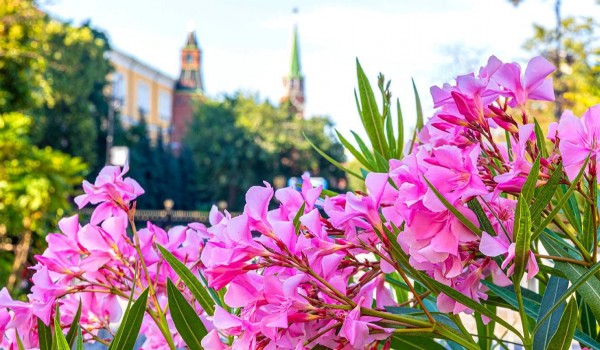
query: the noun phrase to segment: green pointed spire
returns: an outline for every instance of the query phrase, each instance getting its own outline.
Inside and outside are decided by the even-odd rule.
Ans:
[[[293,40],[292,49],[291,66],[289,78],[292,79],[299,79],[302,77],[301,70],[299,51],[298,32],[296,24],[294,27]]]

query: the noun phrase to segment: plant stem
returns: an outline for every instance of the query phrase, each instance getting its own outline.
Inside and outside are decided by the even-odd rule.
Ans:
[[[532,350],[532,342],[530,336],[528,325],[528,321],[524,306],[521,288],[519,281],[513,281],[519,308],[519,312],[521,320],[523,331],[523,345],[526,350]]]

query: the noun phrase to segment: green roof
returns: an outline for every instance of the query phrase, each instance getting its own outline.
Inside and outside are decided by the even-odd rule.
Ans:
[[[296,25],[294,28],[293,39],[292,49],[291,66],[289,78],[302,78],[299,52],[298,32]]]

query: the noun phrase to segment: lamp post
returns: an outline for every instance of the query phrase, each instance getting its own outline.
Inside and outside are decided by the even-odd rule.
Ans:
[[[166,223],[165,228],[168,228],[171,223],[172,211],[172,209],[174,205],[174,201],[171,199],[165,199],[163,203],[164,207],[166,211]]]
[[[114,138],[114,126],[115,112],[118,111],[121,106],[122,102],[122,98],[121,98],[123,91],[119,91],[123,88],[121,83],[123,78],[121,74],[116,74],[113,80],[112,79],[111,90],[109,95],[108,114],[108,120],[106,142],[106,155],[105,164],[108,165],[112,164],[111,159],[111,150],[113,146]]]

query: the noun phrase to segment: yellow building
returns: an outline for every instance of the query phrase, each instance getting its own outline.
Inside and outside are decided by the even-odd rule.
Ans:
[[[112,95],[118,103],[121,124],[126,127],[138,124],[142,116],[145,118],[150,136],[155,141],[160,131],[168,142],[172,119],[173,96],[176,80],[143,62],[121,51],[113,50],[107,55],[115,70],[109,78],[112,83]]]

